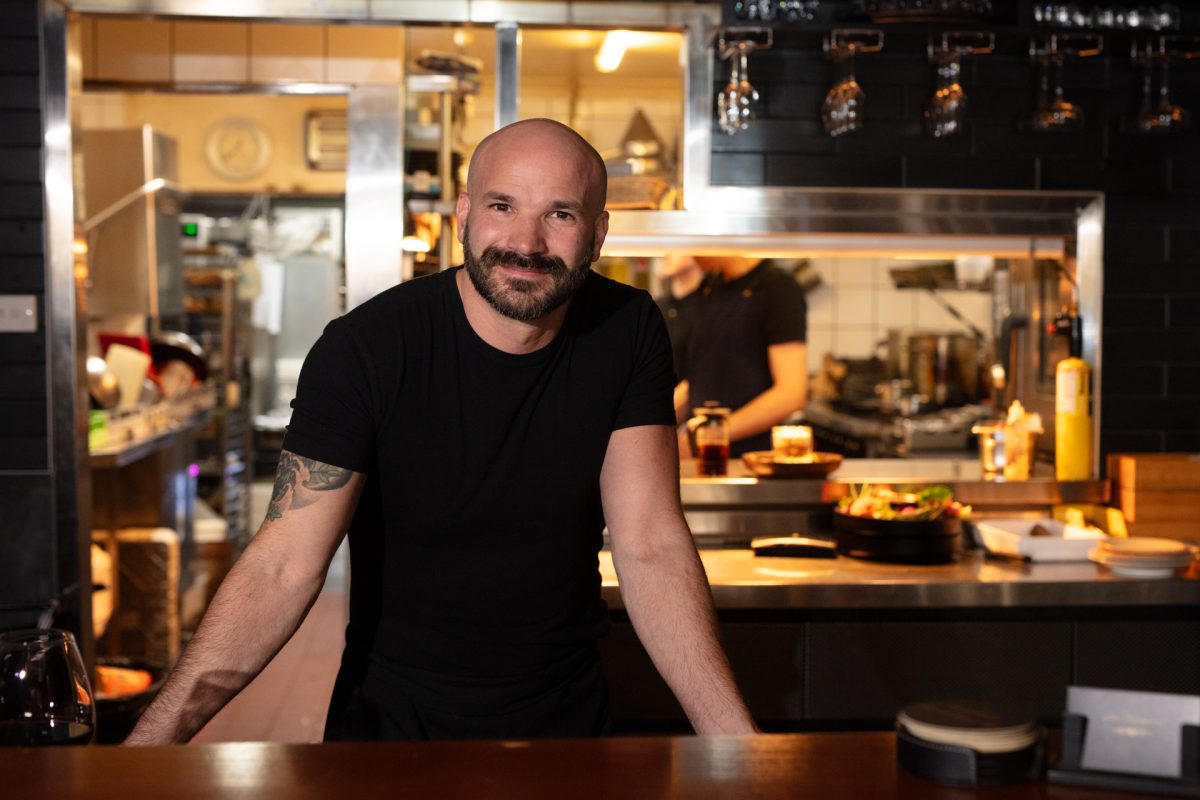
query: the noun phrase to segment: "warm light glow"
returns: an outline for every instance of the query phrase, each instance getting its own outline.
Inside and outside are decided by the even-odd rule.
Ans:
[[[1017,237],[940,237],[879,234],[724,233],[718,235],[683,232],[662,232],[630,231],[622,228],[623,212],[616,212],[601,255],[608,257],[660,257],[670,253],[755,256],[765,258],[811,258],[834,257],[889,258],[898,260],[929,261],[952,259],[964,256],[989,256],[995,258],[1035,258],[1063,260],[1064,246],[1061,239]]]
[[[401,246],[404,251],[416,253],[426,253],[430,252],[431,248],[430,244],[420,237],[413,235],[405,235],[402,240]]]
[[[603,73],[612,73],[619,67],[627,49],[632,43],[634,35],[630,30],[613,30],[606,33],[600,48],[595,57],[595,65],[597,70]]]

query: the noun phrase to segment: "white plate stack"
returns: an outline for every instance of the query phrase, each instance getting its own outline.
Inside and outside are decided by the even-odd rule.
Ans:
[[[1008,753],[1026,748],[1038,742],[1039,731],[1034,720],[1004,713],[983,704],[959,701],[953,702],[922,703],[911,705],[900,711],[897,717],[897,724],[906,728],[914,736],[927,742],[965,747],[980,753]]]
[[[1128,577],[1149,578],[1166,578],[1172,576],[1176,569],[1187,566],[1197,555],[1196,548],[1176,540],[1149,537],[1131,537],[1127,538],[1113,538],[1103,542],[1088,552],[1089,559],[1107,567],[1115,574]]]

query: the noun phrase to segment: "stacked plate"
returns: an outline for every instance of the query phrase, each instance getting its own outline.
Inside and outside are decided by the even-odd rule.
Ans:
[[[1103,542],[1089,551],[1088,556],[1090,560],[1108,567],[1115,574],[1131,577],[1148,578],[1169,578],[1178,568],[1186,566],[1196,557],[1195,548],[1183,542],[1166,539],[1146,537],[1126,538],[1114,538]]]
[[[1038,739],[1039,731],[1034,720],[1007,714],[981,704],[958,701],[952,702],[922,703],[911,705],[901,710],[897,717],[897,724],[907,729],[909,733],[927,742],[967,747],[979,753],[1004,753],[1023,749],[1034,744]]]
[[[914,774],[945,784],[976,786],[1011,784],[1035,779],[1040,771],[1042,756],[1042,731],[1030,716],[978,702],[964,701],[945,701],[913,704],[902,709],[897,716],[897,754],[900,765]]]

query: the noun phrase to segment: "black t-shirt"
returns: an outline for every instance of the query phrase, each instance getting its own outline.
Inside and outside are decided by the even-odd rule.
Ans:
[[[398,285],[329,324],[305,361],[284,448],[306,457],[369,474],[350,531],[352,585],[346,655],[338,683],[343,689],[378,660],[403,673],[418,700],[457,713],[485,713],[518,705],[561,677],[555,665],[571,664],[607,630],[607,610],[601,598],[598,559],[604,523],[598,479],[611,432],[624,427],[673,423],[671,354],[662,318],[648,294],[591,273],[571,303],[561,331],[550,344],[533,353],[514,355],[492,348],[473,331],[465,315],[453,270]]]
[[[687,354],[691,335],[694,327],[700,295],[700,290],[696,289],[680,298],[668,294],[657,301],[665,319],[668,333],[671,342],[674,367],[681,381],[687,360]]]
[[[806,340],[806,304],[803,289],[788,273],[766,260],[744,275],[730,282],[722,282],[718,274],[702,286],[692,335],[690,339],[686,365],[679,376],[689,381],[689,409],[703,405],[705,401],[713,400],[736,411],[773,384],[768,357],[769,346],[786,342]],[[736,455],[749,451],[771,449],[770,431],[731,444],[731,454]]]

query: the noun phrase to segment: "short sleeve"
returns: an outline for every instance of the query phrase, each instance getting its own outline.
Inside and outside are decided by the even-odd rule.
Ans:
[[[335,320],[328,325],[305,359],[298,381],[296,396],[292,403],[292,416],[282,447],[301,456],[357,472],[368,472],[374,457],[374,427],[371,410],[371,376],[363,361],[362,354],[346,331],[341,320]]]
[[[779,268],[775,268],[778,273],[769,291],[765,293],[767,300],[767,307],[765,335],[767,345],[771,345],[797,341],[802,342],[806,341],[807,315],[807,305],[803,289],[796,280]]]
[[[645,302],[640,303],[633,353],[634,357],[630,380],[621,401],[613,428],[618,429],[646,425],[675,425],[673,394],[675,383],[671,346],[663,316],[657,306],[645,294]]]

